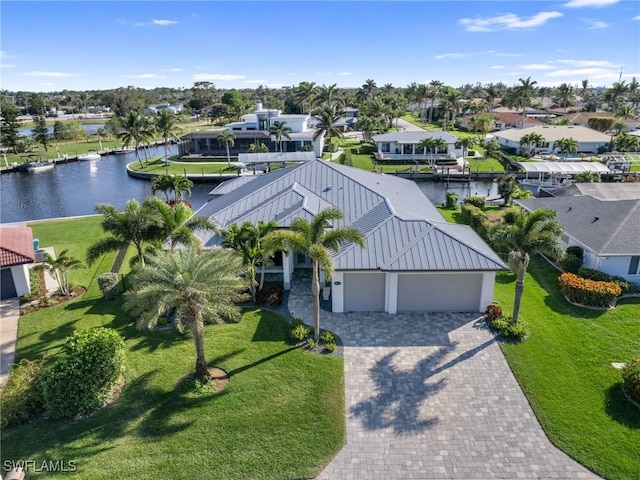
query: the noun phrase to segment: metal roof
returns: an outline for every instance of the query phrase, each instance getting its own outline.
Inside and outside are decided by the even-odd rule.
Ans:
[[[568,186],[554,189],[548,188],[543,189],[553,197],[564,196],[590,195],[595,198],[606,201],[625,200],[640,200],[640,184],[636,183],[575,183]]]
[[[373,141],[377,143],[382,142],[395,142],[401,144],[416,144],[426,138],[432,138],[436,139],[441,138],[445,140],[447,144],[455,144],[459,139],[455,136],[446,132],[440,131],[404,131],[400,132],[392,132],[374,136]]]
[[[312,150],[311,152],[276,152],[254,153],[240,153],[238,156],[238,161],[245,164],[258,163],[279,163],[283,162],[288,163],[292,163],[308,161],[312,160],[316,158],[315,154]]]
[[[226,194],[213,199],[196,212],[196,216],[208,217],[224,228],[234,223],[276,220],[281,228],[287,228],[293,219],[300,216],[310,220],[321,209],[332,206],[344,212],[346,219],[334,223],[336,227],[352,226],[362,230],[368,245],[363,249],[354,245],[346,246],[332,256],[336,270],[364,270],[377,269],[389,271],[415,270],[420,271],[499,270],[505,268],[501,260],[469,226],[449,225],[413,181],[387,175],[374,173],[321,160],[314,160],[256,177],[249,182],[234,182],[228,185]],[[198,232],[206,247],[218,246],[221,240],[212,233]]]
[[[528,173],[542,173],[569,174],[587,172],[610,173],[610,169],[603,164],[598,162],[516,162]]]
[[[551,208],[557,212],[558,219],[567,234],[601,255],[640,255],[640,200],[628,200],[604,201],[586,195],[584,196],[568,196],[539,198],[527,200],[515,200],[519,204],[531,211],[540,208]]]

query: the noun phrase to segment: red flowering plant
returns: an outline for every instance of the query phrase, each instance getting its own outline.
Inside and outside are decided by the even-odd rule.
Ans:
[[[640,358],[635,357],[623,367],[622,372],[625,392],[632,398],[637,401],[640,401]]]

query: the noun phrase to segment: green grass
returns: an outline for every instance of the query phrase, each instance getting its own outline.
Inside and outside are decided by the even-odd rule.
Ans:
[[[637,480],[640,469],[640,457],[637,453],[640,442],[640,411],[625,399],[620,388],[621,374],[611,366],[611,362],[624,362],[640,354],[640,299],[623,300],[614,310],[598,311],[577,307],[566,302],[559,292],[557,280],[559,272],[539,256],[535,256],[528,269],[520,315],[531,327],[531,336],[522,343],[502,343],[501,347],[510,366],[547,434],[553,443],[581,463],[605,478],[612,480]],[[509,314],[512,310],[516,277],[508,272],[497,273],[495,297]],[[460,222],[459,214],[455,211],[439,209],[449,221]]]
[[[505,171],[504,167],[497,159],[493,158],[467,158],[467,165],[471,170],[473,172],[479,171],[480,172],[503,172]]]
[[[226,160],[222,161],[206,161],[200,160],[199,164],[192,164],[192,162],[170,163],[166,166],[162,157],[146,161],[142,157],[143,168],[141,168],[138,160],[130,163],[129,166],[132,170],[145,173],[162,174],[168,173],[181,175],[185,173],[194,175],[201,174],[236,174],[238,170],[236,166],[232,163],[232,167],[228,167]]]
[[[310,354],[288,343],[288,323],[274,312],[247,308],[240,323],[205,326],[205,346],[209,363],[224,369],[230,374],[230,382],[223,391],[197,395],[191,386],[178,380],[194,368],[195,354],[192,338],[175,330],[138,331],[122,308],[122,301],[103,301],[96,290],[89,290],[86,297],[20,317],[18,358],[37,358],[45,352],[55,355],[64,338],[76,330],[98,326],[114,328],[124,336],[127,348],[126,384],[119,398],[109,407],[81,420],[55,420],[39,419],[27,425],[2,430],[2,460],[30,459],[39,462],[50,459],[75,460],[78,472],[41,475],[33,474],[33,478],[110,479],[114,477],[136,479],[181,478],[208,479],[292,479],[314,477],[342,446],[344,441],[343,362],[341,358]],[[81,252],[95,237],[84,239],[84,235],[96,234],[91,219],[69,220],[79,224],[78,228],[58,223],[52,227],[39,223],[34,226],[43,245],[54,245],[58,252],[77,240],[79,244],[72,253]]]

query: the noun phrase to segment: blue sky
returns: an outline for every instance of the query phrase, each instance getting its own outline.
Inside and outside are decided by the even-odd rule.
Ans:
[[[0,3],[0,85],[2,89],[36,91],[104,89],[130,85],[138,87],[191,87],[195,81],[210,81],[219,88],[254,88],[261,84],[271,87],[295,85],[304,80],[355,88],[371,77],[380,86],[388,82],[396,86],[439,80],[451,86],[502,81],[508,85],[517,84],[518,78],[531,76],[542,87],[568,82],[576,85],[586,78],[592,86],[608,86],[617,80],[623,66],[623,79],[640,78],[640,2],[627,0],[501,1],[323,2],[301,1],[278,2],[264,1],[242,2],[200,1],[196,2],[148,1],[4,2]]]

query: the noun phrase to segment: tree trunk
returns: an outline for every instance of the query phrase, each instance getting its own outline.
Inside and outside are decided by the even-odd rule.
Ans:
[[[192,320],[193,324],[192,324],[196,353],[195,375],[196,379],[203,383],[207,383],[209,379],[209,373],[205,357],[204,344],[204,331],[202,313],[201,311],[196,311]]]
[[[231,165],[230,160],[230,149],[229,144],[230,143],[226,142],[226,147],[228,163],[228,167],[232,166]]]
[[[517,279],[515,289],[515,294],[513,314],[512,321],[513,324],[517,324],[518,320],[521,300],[524,290],[524,282],[525,274],[529,261],[528,254],[519,253],[518,264]]]
[[[145,265],[143,251],[142,245],[136,245],[136,247],[138,259],[140,266],[144,267]]]
[[[256,290],[255,267],[251,261],[252,265],[248,268],[248,272],[250,279],[250,292],[252,300],[252,301],[255,305],[256,301]]]
[[[259,286],[258,290],[261,291],[263,288],[265,275],[266,265],[266,259],[263,258],[262,264],[261,267],[261,272]]]
[[[313,272],[312,279],[312,297],[313,313],[315,329],[314,336],[317,343],[319,341],[320,331],[320,307],[319,296],[320,292],[319,277],[319,265],[318,261],[314,259],[312,268]]]

